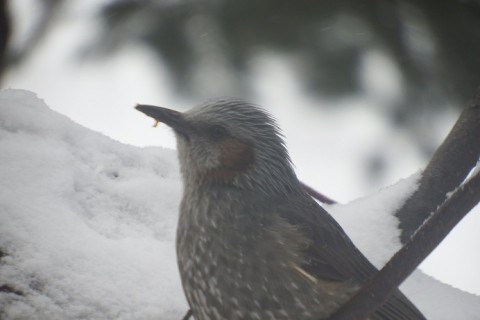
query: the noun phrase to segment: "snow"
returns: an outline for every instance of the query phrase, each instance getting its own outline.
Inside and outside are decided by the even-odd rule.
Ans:
[[[10,89],[0,94],[0,182],[0,248],[5,253],[0,270],[0,286],[6,284],[24,293],[24,297],[1,293],[0,308],[7,319],[178,319],[186,309],[178,278],[173,242],[175,231],[176,213],[181,190],[174,151],[157,148],[139,148],[123,145],[73,123],[67,118],[51,111],[30,92]]]
[[[399,209],[405,200],[416,190],[418,181],[421,176],[421,171],[406,179],[402,179],[393,186],[388,187],[368,197],[361,198],[344,205],[336,205],[326,206],[326,208],[344,228],[357,246],[363,252],[369,252],[369,259],[377,268],[381,268],[391,257],[393,253],[397,251],[401,248],[400,235],[400,231],[397,227],[398,221],[394,215],[384,213],[392,213]]]
[[[0,258],[0,302],[0,319],[180,319],[187,309],[176,266],[174,243],[178,204],[181,196],[181,185],[174,151],[161,148],[142,148],[125,145],[83,127],[50,109],[31,92],[20,90],[0,91],[0,243],[0,249],[5,255]],[[374,263],[381,266],[399,246],[395,219],[391,214],[415,188],[418,174],[398,184],[352,203],[328,208],[352,237],[354,241]],[[402,287],[429,319],[477,319],[480,312],[480,298],[445,285],[417,271]],[[23,293],[18,295],[4,288]]]

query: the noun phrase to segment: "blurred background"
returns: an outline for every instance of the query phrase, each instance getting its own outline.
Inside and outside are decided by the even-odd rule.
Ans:
[[[265,107],[277,118],[283,130],[300,179],[334,199],[345,202],[367,195],[423,168],[480,84],[480,0],[397,1],[363,0],[318,1],[306,0],[82,0],[0,0],[0,83],[2,88],[16,88],[34,91],[52,108],[81,124],[121,142],[139,146],[154,145],[175,148],[174,136],[162,126],[153,130],[150,121],[132,108],[137,103],[153,104],[183,110],[208,99],[221,96],[240,97]],[[480,256],[478,252],[480,211],[477,207],[422,266],[423,270],[439,279],[469,292],[480,294]]]

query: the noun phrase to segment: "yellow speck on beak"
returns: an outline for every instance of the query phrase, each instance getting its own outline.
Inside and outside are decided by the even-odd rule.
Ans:
[[[155,120],[153,127],[156,128],[158,126],[159,122],[158,120]]]

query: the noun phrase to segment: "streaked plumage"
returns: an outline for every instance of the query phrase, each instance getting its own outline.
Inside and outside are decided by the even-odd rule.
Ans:
[[[295,174],[282,137],[273,119],[262,109],[238,100],[217,100],[202,105],[182,114],[166,109],[149,106],[137,106],[139,110],[173,128],[177,135],[179,157],[184,183],[184,189],[177,234],[177,257],[184,290],[196,320],[275,319],[316,320],[328,317],[371,277],[378,271],[359,251],[332,217],[303,191]],[[407,320],[425,319],[400,291],[396,291],[386,304],[376,312],[372,319]]]

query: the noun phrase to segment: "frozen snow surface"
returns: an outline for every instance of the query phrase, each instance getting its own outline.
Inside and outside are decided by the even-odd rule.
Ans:
[[[0,319],[179,319],[186,308],[178,277],[173,242],[181,188],[174,151],[157,148],[140,148],[123,145],[99,134],[77,125],[67,118],[52,111],[30,92],[7,89],[0,94],[0,247],[5,255],[0,262],[0,286],[6,285],[23,294],[0,293]]]
[[[124,145],[98,133],[91,131],[52,111],[32,93],[21,90],[5,90],[0,93],[0,253],[0,319],[180,319],[187,309],[177,272],[174,245],[177,210],[181,194],[181,186],[175,152],[160,148],[141,148]],[[375,264],[382,265],[399,246],[395,219],[390,214],[415,187],[418,174],[370,197],[347,204],[328,208],[345,228],[357,244]],[[429,319],[480,319],[480,298],[445,285],[417,271],[402,288],[413,300]]]

